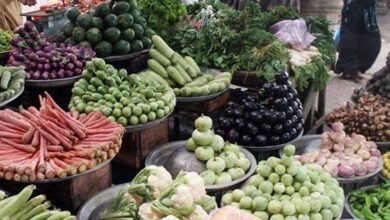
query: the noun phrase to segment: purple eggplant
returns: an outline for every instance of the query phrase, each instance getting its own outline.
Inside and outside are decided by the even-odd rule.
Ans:
[[[29,21],[27,21],[24,23],[24,27],[27,32],[32,32],[30,31],[36,30],[36,28],[33,22]]]
[[[15,60],[20,61],[25,61],[25,57],[26,58],[23,54],[20,53],[18,53],[14,55]]]
[[[47,71],[46,71],[42,73],[41,76],[42,79],[45,80],[49,79],[49,74],[51,74]]]
[[[59,66],[58,65],[56,62],[52,62],[54,63],[51,63],[51,66],[54,70],[55,69]]]
[[[45,46],[43,49],[44,52],[48,53],[52,51],[54,49],[50,46]]]
[[[72,63],[68,63],[66,66],[67,69],[69,70],[73,70],[75,67],[76,66]]]
[[[39,70],[43,70],[43,64],[39,63],[37,65],[37,69]]]
[[[78,68],[75,68],[74,70],[74,74],[77,75],[81,75],[82,73],[82,69]]]
[[[58,78],[64,78],[65,76],[65,70],[62,69],[58,71],[57,74]]]
[[[40,78],[41,76],[40,71],[36,71],[32,74],[32,78],[35,80],[41,79]]]
[[[65,74],[67,77],[72,77],[74,75],[73,71],[69,70],[67,70],[66,69]]]
[[[26,79],[31,79],[31,73],[30,72],[26,72],[25,75]]]
[[[61,69],[64,69],[65,68],[65,64],[63,62],[59,62],[59,64],[58,64]]]
[[[76,67],[79,68],[83,68],[83,63],[80,61],[76,61],[75,64]]]
[[[51,65],[49,63],[45,63],[44,66],[44,70],[50,70],[51,69]]]
[[[53,71],[53,72],[50,73],[49,76],[50,79],[54,79],[57,78],[57,73]]]
[[[29,60],[34,61],[38,60],[38,58],[39,58],[37,54],[33,53],[30,53],[28,57],[29,57]]]
[[[67,58],[73,62],[74,63],[78,62],[77,61],[77,57],[73,54],[69,53],[67,54]]]

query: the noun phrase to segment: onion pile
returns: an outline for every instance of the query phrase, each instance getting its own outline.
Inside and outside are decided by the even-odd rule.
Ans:
[[[14,66],[25,66],[26,74],[26,79],[31,79],[36,80],[40,79],[44,80],[51,79],[70,77],[76,76],[81,74],[85,65],[86,61],[91,60],[96,54],[92,50],[76,46],[69,46],[62,44],[50,43],[42,34],[41,36],[32,22],[26,22],[23,26],[18,28],[14,37],[11,41],[12,49],[9,60],[9,65]]]
[[[356,176],[363,176],[376,171],[381,164],[381,154],[375,143],[371,141],[367,141],[365,137],[361,135],[353,134],[350,138],[343,130],[343,123],[337,122],[332,125],[332,131],[323,133],[321,137],[321,150],[318,152],[309,152],[296,157],[302,164],[310,163],[314,163],[321,166],[334,177],[349,178]]]
[[[381,142],[385,142],[390,141],[390,100],[382,96],[378,95],[373,95],[365,92],[356,105],[349,102],[347,105],[334,110],[334,111],[327,116],[326,121],[329,125],[335,122],[342,122],[345,126],[345,132],[348,134],[354,134],[352,133],[360,134],[364,136],[370,141]]]

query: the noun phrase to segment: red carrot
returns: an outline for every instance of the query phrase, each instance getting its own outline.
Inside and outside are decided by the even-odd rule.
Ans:
[[[33,115],[38,116],[39,115],[39,111],[33,106],[30,106],[27,110],[33,114]]]
[[[52,159],[50,159],[49,162],[50,166],[55,170],[56,174],[58,177],[63,178],[67,176],[67,172],[62,168],[56,165]]]
[[[36,129],[32,126],[31,126],[29,130],[23,135],[22,140],[24,144],[30,143],[33,140]]]
[[[47,148],[48,151],[51,152],[62,152],[64,150],[62,146],[58,145],[48,145]]]
[[[24,131],[20,131],[6,126],[2,124],[0,124],[0,130],[3,131],[15,133],[23,134]]]
[[[5,179],[8,180],[12,180],[12,179],[14,175],[14,173],[12,172],[6,172],[5,175]]]
[[[4,131],[0,131],[0,137],[5,138],[17,138],[21,139],[23,136],[23,135],[15,133],[8,132]]]
[[[19,119],[12,116],[6,112],[4,111],[0,111],[0,120],[3,121],[14,124],[27,130],[31,127],[31,125],[25,121]]]
[[[50,179],[55,177],[56,175],[56,173],[54,169],[50,164],[50,163],[46,161],[45,167],[46,165],[46,170],[45,174],[47,178],[48,177]]]
[[[86,149],[88,150],[78,151],[77,150],[76,155],[79,157],[88,158],[93,159],[95,156],[95,154],[93,150],[91,149]]]
[[[37,172],[36,176],[38,180],[42,180],[46,178],[44,174],[40,172]]]
[[[1,141],[10,145],[13,147],[18,149],[21,150],[32,153],[33,153],[37,150],[31,145],[26,145],[13,143],[13,142],[3,138],[0,138]]]
[[[15,124],[4,121],[1,121],[0,119],[0,125],[7,127],[11,129],[17,130],[17,131],[21,132],[25,132],[25,129]]]
[[[59,145],[61,142],[53,136],[48,132],[40,128],[37,128],[43,137],[50,143],[54,145]]]
[[[68,174],[71,175],[75,175],[77,173],[77,169],[76,166],[72,165],[69,164],[64,162],[65,161],[60,160],[57,158],[53,158],[53,160],[55,163],[55,164],[64,169],[67,170]]]
[[[34,181],[36,181],[37,177],[35,174],[36,173],[32,173],[29,177],[29,180],[33,182]]]
[[[18,182],[21,181],[21,175],[17,173],[15,173],[13,177],[13,180]]]
[[[23,174],[21,178],[21,181],[25,182],[29,181],[29,176],[25,174]]]
[[[31,144],[36,147],[39,146],[40,142],[40,134],[38,130],[35,130]]]

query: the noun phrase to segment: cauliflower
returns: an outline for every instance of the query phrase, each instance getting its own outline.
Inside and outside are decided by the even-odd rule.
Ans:
[[[176,182],[181,182],[191,188],[191,193],[193,198],[195,202],[198,202],[203,199],[202,198],[206,196],[206,192],[205,185],[203,178],[198,174],[194,172],[188,172],[184,173],[180,173],[177,177],[175,181]]]
[[[143,203],[139,208],[138,215],[139,213],[140,219],[141,220],[160,220],[161,217],[159,213],[154,212],[151,207],[151,203]]]
[[[176,187],[176,191],[175,192],[172,196],[171,199],[173,207],[177,209],[180,208],[191,208],[194,204],[194,200],[191,193],[191,188],[185,185],[180,185]]]
[[[154,167],[153,168],[152,175],[149,176],[147,180],[148,184],[153,188],[153,193],[152,193],[154,198],[157,198],[161,193],[169,188],[173,182],[173,180],[171,174],[163,167],[152,166],[148,168]]]
[[[170,216],[167,216],[159,220],[180,220],[180,219],[172,215],[168,215]]]
[[[201,206],[197,205],[196,204],[195,209],[187,218],[184,219],[187,220],[209,220],[210,218],[206,211],[204,210],[203,209]]]

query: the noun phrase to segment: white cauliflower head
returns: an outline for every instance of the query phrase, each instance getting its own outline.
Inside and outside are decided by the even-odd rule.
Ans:
[[[198,174],[194,172],[187,172],[184,177],[186,179],[185,184],[189,186],[191,189],[191,193],[195,202],[197,202],[201,200],[206,194],[205,183],[202,177]]]
[[[149,166],[148,168],[152,170],[152,171],[151,175],[147,178],[148,183],[153,189],[153,198],[157,198],[162,192],[166,190],[172,185],[173,181],[171,174],[163,167],[161,166]]]
[[[138,215],[139,213],[140,219],[141,220],[160,220],[161,217],[159,213],[154,212],[151,208],[151,203],[143,203],[139,208]]]
[[[210,220],[210,218],[206,211],[200,206],[198,205],[196,205],[194,211],[186,218],[184,219],[187,220]]]
[[[189,186],[183,185],[181,184],[176,187],[175,192],[172,196],[171,198],[172,204],[174,208],[189,208],[193,206],[194,204],[194,200],[192,196],[191,191],[192,190]]]
[[[168,215],[170,216],[167,216],[159,220],[180,220],[180,219],[172,215]]]

